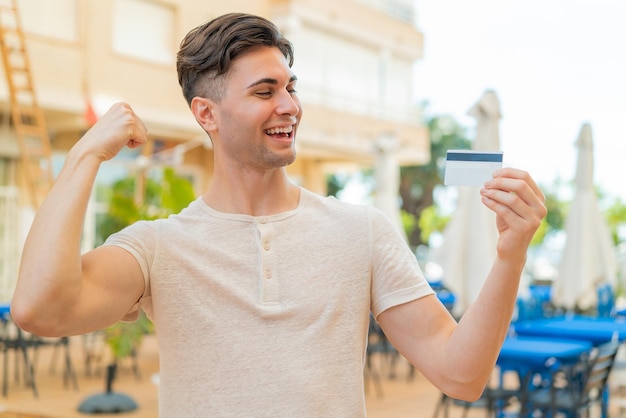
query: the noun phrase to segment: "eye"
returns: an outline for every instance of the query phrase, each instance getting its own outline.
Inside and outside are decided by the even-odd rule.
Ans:
[[[272,93],[271,91],[260,91],[255,93],[257,94],[255,95],[262,97],[267,98],[271,97]]]

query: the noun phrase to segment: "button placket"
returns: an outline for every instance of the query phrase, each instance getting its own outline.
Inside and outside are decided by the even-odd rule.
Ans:
[[[275,230],[274,226],[270,223],[268,224],[266,218],[260,218],[256,225],[260,235],[260,257],[261,261],[260,278],[260,282],[261,300],[263,304],[275,304],[279,303],[279,283],[276,276],[276,255],[274,250],[273,241]]]

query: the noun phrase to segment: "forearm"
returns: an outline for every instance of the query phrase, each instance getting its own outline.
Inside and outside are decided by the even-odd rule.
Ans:
[[[389,309],[378,316],[379,322],[394,345],[436,385],[450,396],[468,400],[476,399],[489,379],[508,330],[518,292],[520,279],[525,264],[528,245],[546,213],[543,194],[534,181],[526,172],[510,168],[495,171],[493,179],[489,180],[481,190],[481,201],[496,214],[496,223],[499,233],[497,256],[478,297],[465,312],[458,324],[451,317],[433,297],[427,297]]]
[[[60,313],[77,301],[80,295],[82,275],[80,245],[84,219],[91,192],[100,163],[98,158],[80,151],[80,146],[71,150],[55,183],[36,215],[24,245],[18,281],[12,303],[13,315],[26,322],[34,324],[44,318],[61,318]]]
[[[445,353],[454,358],[446,371],[448,376],[458,376],[452,380],[452,385],[462,386],[464,378],[470,383],[488,382],[510,324],[519,287],[519,282],[526,260],[528,245],[546,213],[543,194],[532,178],[525,172],[510,168],[495,171],[493,179],[489,180],[480,191],[482,202],[496,214],[496,224],[499,234],[497,246],[497,257],[478,297],[467,310],[458,324],[446,339]]]
[[[494,264],[477,298],[463,315],[458,325],[450,337],[446,350],[454,359],[455,375],[487,382],[491,374],[499,353],[502,344],[507,334],[514,309],[521,275],[523,267],[523,262],[509,262],[497,259]]]

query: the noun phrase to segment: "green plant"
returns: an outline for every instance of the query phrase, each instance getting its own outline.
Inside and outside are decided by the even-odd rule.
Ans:
[[[115,360],[117,360],[135,355],[137,350],[141,344],[142,340],[144,336],[153,332],[153,324],[142,311],[139,317],[135,322],[119,322],[105,329],[104,334],[106,340]]]
[[[452,216],[445,216],[440,213],[440,208],[434,204],[425,208],[421,211],[418,223],[420,228],[421,238],[423,242],[428,242],[432,233],[437,232],[443,232],[446,226],[450,220]]]

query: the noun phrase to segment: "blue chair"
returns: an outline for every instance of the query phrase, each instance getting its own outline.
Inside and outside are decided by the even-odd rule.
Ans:
[[[615,315],[615,299],[614,292],[612,287],[610,283],[605,283],[597,286],[597,316],[602,317],[610,317]]]
[[[577,364],[561,367],[553,373],[550,387],[534,391],[530,394],[529,399],[530,408],[532,412],[540,412],[542,417],[554,417],[558,413],[563,414],[569,418],[580,417],[584,411],[588,417],[592,406],[600,406],[602,413],[601,417],[608,417],[608,408],[605,396],[609,375],[614,364],[619,345],[619,341],[612,341],[594,348],[590,355],[584,358]]]
[[[525,296],[520,296],[517,301],[518,316],[517,320],[538,319],[559,316],[565,314],[561,310],[555,307],[552,300],[551,285],[539,284],[532,284],[528,286],[528,292]]]
[[[448,311],[452,313],[455,305],[456,299],[456,295],[448,288],[442,283],[444,282],[437,280],[439,281],[429,281],[431,288],[435,291],[436,295]]]
[[[551,285],[541,284],[530,284],[528,287],[530,293],[543,302],[551,302]]]
[[[545,317],[544,313],[543,304],[542,300],[531,293],[526,296],[518,297],[516,301],[517,314],[515,318],[516,322],[535,319],[539,319]]]

